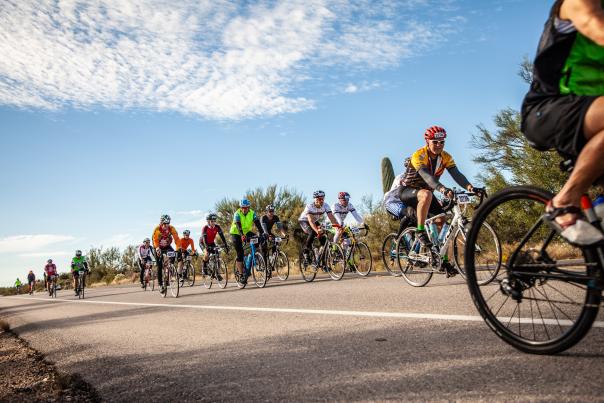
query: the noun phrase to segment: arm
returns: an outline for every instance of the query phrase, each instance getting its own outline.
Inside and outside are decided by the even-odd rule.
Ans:
[[[312,228],[315,233],[320,234],[320,230],[318,226],[317,227],[311,218],[310,214],[306,214],[308,215],[306,217],[310,227]]]
[[[560,7],[559,17],[566,20],[570,20],[579,32],[599,45],[604,47],[604,11],[600,0],[565,0]]]
[[[261,225],[264,232],[270,235],[270,231],[268,230],[268,226],[267,221],[268,223],[268,218],[266,215],[261,218]]]
[[[200,246],[202,246],[207,249],[207,227],[204,226],[202,230],[202,234],[200,240]]]
[[[341,227],[340,223],[338,222],[334,216],[334,215],[331,211],[327,211],[329,212],[326,212],[328,218],[332,224],[334,226],[339,227],[337,226]]]
[[[176,230],[173,226],[170,226],[170,231],[174,239],[176,249],[179,249],[181,246],[181,241]]]
[[[159,234],[160,236],[159,226],[157,226],[154,230],[152,237],[153,245],[156,248],[160,247],[159,246]]]
[[[361,225],[364,223],[363,219],[358,213],[356,209],[352,208],[350,211],[350,212],[359,225]]]
[[[421,177],[432,190],[436,190],[440,191],[444,188],[445,188],[438,180],[438,179],[434,177],[426,167],[422,167],[417,170],[417,171]]]
[[[448,171],[451,176],[455,181],[458,184],[467,190],[470,190],[472,186],[465,176],[462,174],[456,166],[454,166],[450,168],[449,167]]]
[[[254,219],[254,223],[258,230],[261,235],[265,233],[265,232],[260,221],[256,216]]]
[[[220,237],[227,250],[229,249],[226,239],[223,232],[221,228],[219,226],[218,233],[218,234]]]

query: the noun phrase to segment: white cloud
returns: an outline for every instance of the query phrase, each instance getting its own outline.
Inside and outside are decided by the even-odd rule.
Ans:
[[[351,83],[347,84],[343,91],[346,93],[353,93],[369,91],[376,88],[380,87],[380,83],[378,82],[370,82],[364,81],[358,84],[353,84]]]
[[[71,256],[74,254],[75,250],[73,251],[58,251],[42,252],[38,252],[24,253],[19,255],[19,256],[24,257],[38,257],[53,258],[64,256]]]
[[[358,87],[356,85],[352,84],[348,84],[344,90],[344,92],[349,93],[356,93],[358,91]]]
[[[20,253],[37,252],[41,249],[58,243],[75,240],[75,238],[71,236],[51,234],[38,234],[36,235],[19,235],[6,237],[0,239],[0,253]]]
[[[336,67],[352,71],[378,69],[392,66],[444,40],[443,32],[436,21],[413,22],[410,9],[434,7],[425,0],[392,1],[384,0],[304,0],[243,2],[222,0],[203,2],[192,0],[173,2],[165,0],[99,0],[92,2],[80,0],[4,0],[0,11],[0,104],[53,110],[68,107],[141,108],[160,111],[176,111],[211,119],[236,119],[296,112],[314,107],[316,100],[295,94],[301,83],[312,78],[324,67]]]

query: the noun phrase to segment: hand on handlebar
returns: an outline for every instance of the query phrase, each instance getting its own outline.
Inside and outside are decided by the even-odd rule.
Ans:
[[[241,235],[241,239],[244,244],[247,240],[247,237],[245,235]]]

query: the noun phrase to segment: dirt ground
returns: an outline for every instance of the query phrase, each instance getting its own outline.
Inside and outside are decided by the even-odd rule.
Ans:
[[[0,402],[42,402],[64,401],[75,402],[97,402],[101,401],[94,389],[78,377],[59,373],[53,365],[45,361],[42,355],[28,346],[26,342],[20,339],[10,332],[0,328]]]

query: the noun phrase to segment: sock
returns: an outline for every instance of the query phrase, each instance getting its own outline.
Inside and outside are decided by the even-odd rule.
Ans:
[[[443,262],[448,262],[449,258],[448,259],[448,255],[444,255],[442,259],[443,259]]]
[[[423,231],[425,230],[425,226],[421,224],[418,224],[417,229],[419,231]]]

